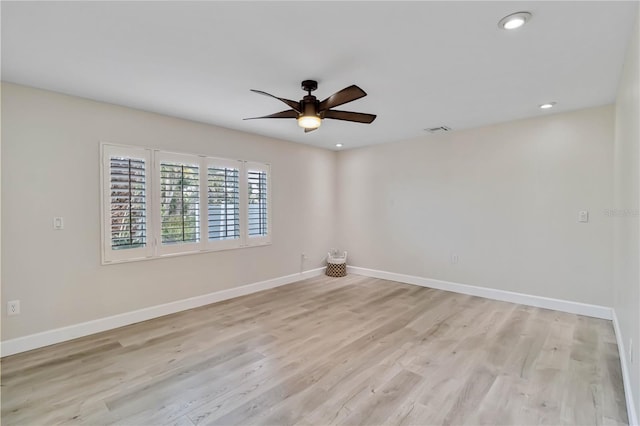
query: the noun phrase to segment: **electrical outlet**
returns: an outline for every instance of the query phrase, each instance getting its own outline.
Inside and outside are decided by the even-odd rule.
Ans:
[[[585,223],[587,223],[589,220],[589,216],[588,211],[584,210],[585,211],[579,211],[578,214],[578,222]]]
[[[11,301],[7,302],[7,315],[9,316],[16,315],[20,314],[20,301],[18,300],[13,300],[15,301]]]
[[[54,217],[53,222],[53,226],[54,230],[63,230],[64,228],[64,221],[63,217]]]
[[[630,337],[629,342],[629,353],[630,363],[633,364],[634,364],[634,358],[633,345],[633,341]]]
[[[452,254],[451,257],[451,263],[453,264],[457,264],[459,260],[459,258],[457,254]]]

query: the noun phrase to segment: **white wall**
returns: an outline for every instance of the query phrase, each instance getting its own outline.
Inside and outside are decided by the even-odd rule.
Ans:
[[[612,205],[613,106],[596,108],[541,117],[441,135],[427,135],[418,139],[340,152],[338,158],[339,194],[338,209],[340,220],[339,245],[349,251],[350,265],[454,282],[611,307],[612,241],[612,224],[603,212]],[[578,210],[589,210],[590,223],[577,223]],[[457,264],[449,263],[452,253],[460,256]]]
[[[640,261],[640,126],[640,85],[639,81],[640,69],[640,10],[626,58],[619,86],[616,104],[614,163],[614,204],[617,214],[611,217],[614,228],[614,259],[613,268],[614,295],[613,306],[617,316],[621,334],[621,340],[625,348],[625,360],[631,379],[636,414],[640,412]],[[630,350],[630,339],[633,339],[634,363],[631,363]]]
[[[332,220],[325,212],[334,210],[335,156],[334,152],[112,105],[11,84],[2,85],[2,301],[21,299],[22,315],[2,318],[2,341],[13,338],[294,273],[301,272],[301,252],[309,255],[304,270],[322,266],[323,258],[334,239]],[[99,141],[156,147],[163,149],[272,163],[273,234],[271,246],[250,248],[106,266],[100,264],[100,220]],[[55,232],[51,225],[53,216],[64,216],[65,230]]]
[[[21,299],[23,314],[2,319],[2,340],[9,339],[285,275],[321,266],[327,247],[339,246],[349,250],[352,265],[411,275],[606,306],[612,306],[612,219],[603,213],[612,207],[614,107],[607,106],[440,135],[428,135],[419,139],[337,153],[174,118],[11,84],[2,84],[2,264],[2,300]],[[100,265],[99,141],[158,147],[164,149],[270,162],[273,175],[273,245],[268,246],[106,266]],[[52,217],[65,217],[65,231],[52,230]],[[577,223],[577,212],[583,209],[590,210],[590,223]],[[301,251],[311,257],[303,267],[300,262]],[[450,255],[459,255],[459,264],[450,264]]]

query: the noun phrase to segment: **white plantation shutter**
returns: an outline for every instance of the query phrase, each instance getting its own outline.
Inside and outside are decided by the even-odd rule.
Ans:
[[[110,210],[111,232],[111,246],[113,250],[136,248],[146,246],[147,231],[146,208],[146,165],[143,159],[119,156],[111,156],[109,160],[110,166]]]
[[[200,158],[196,156],[159,152],[156,153],[156,162],[158,183],[156,192],[158,208],[156,212],[160,230],[158,254],[170,254],[200,249],[201,233],[201,210]]]
[[[247,245],[265,244],[270,243],[270,225],[271,221],[270,204],[270,186],[269,165],[258,163],[246,162],[247,192]]]
[[[271,243],[271,185],[270,168],[268,164],[216,158],[199,155],[172,153],[144,148],[102,144],[102,190],[103,264],[189,253],[230,249]]]
[[[221,241],[225,241],[225,245],[229,247],[240,245],[241,230],[240,225],[240,170],[241,162],[224,160],[207,159],[207,215],[208,241],[213,245],[222,246]]]
[[[105,146],[102,153],[103,159],[103,262],[110,262],[129,259],[149,257],[152,253],[152,248],[149,241],[150,229],[149,216],[149,200],[150,154],[149,150],[123,147]]]
[[[251,170],[248,173],[248,236],[262,236],[267,235],[267,177],[266,172]]]

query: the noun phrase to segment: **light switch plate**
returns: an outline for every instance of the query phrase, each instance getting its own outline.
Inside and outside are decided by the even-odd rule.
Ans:
[[[60,230],[64,229],[64,222],[63,217],[54,217],[53,222],[53,228],[56,230]]]
[[[589,219],[588,211],[584,210],[585,211],[579,211],[578,216],[578,221],[582,223],[587,223]]]

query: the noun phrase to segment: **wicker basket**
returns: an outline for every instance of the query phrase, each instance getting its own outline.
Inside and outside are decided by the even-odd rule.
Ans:
[[[346,268],[347,251],[343,252],[335,249],[331,249],[327,257],[327,262],[326,275],[333,277],[343,277],[347,275]]]
[[[343,277],[347,275],[346,270],[346,263],[338,264],[328,263],[326,269],[326,274],[327,276],[336,277]]]

